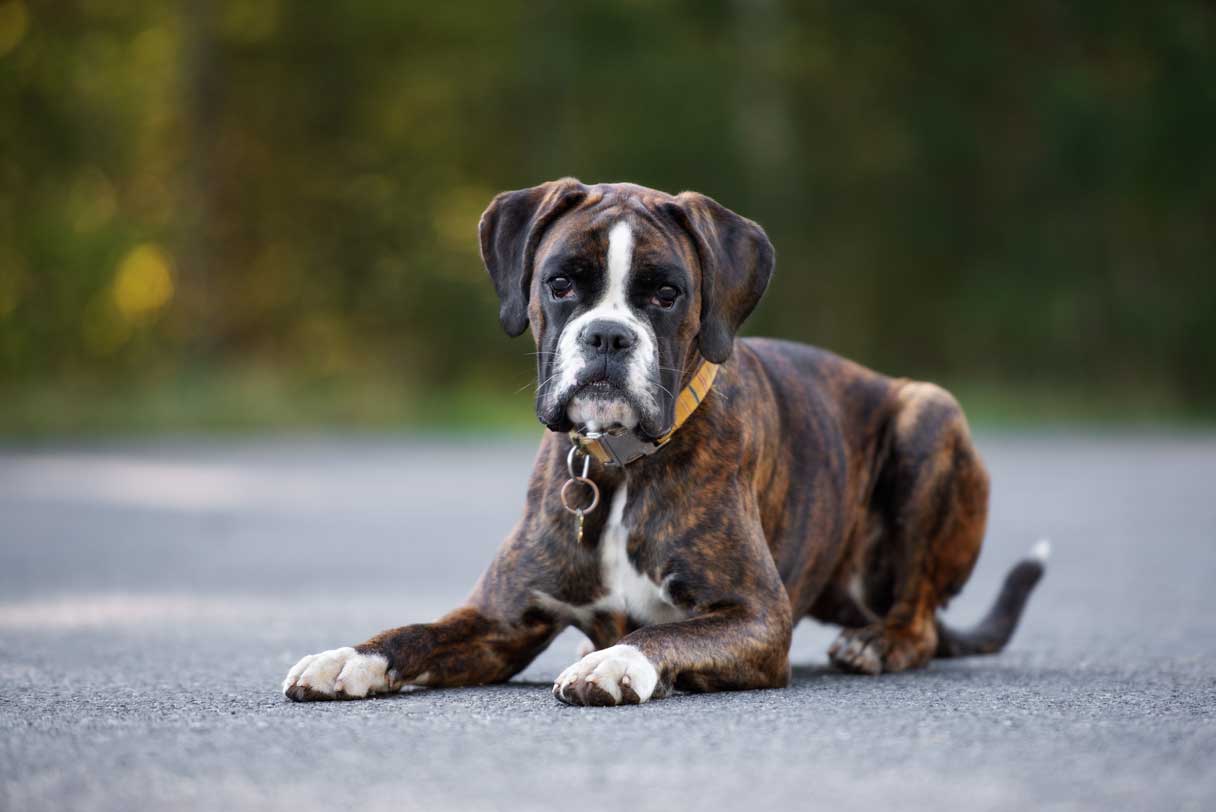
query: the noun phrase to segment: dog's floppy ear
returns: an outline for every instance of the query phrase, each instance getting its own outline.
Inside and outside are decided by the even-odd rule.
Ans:
[[[479,224],[480,245],[483,262],[491,277],[500,301],[500,321],[504,330],[512,337],[522,334],[529,324],[527,311],[533,263],[538,245],[546,230],[556,219],[586,198],[589,189],[574,178],[564,178],[527,189],[498,194],[483,214]]]
[[[698,344],[702,356],[713,363],[722,363],[730,357],[736,332],[761,299],[773,272],[775,261],[774,249],[762,227],[722,206],[711,198],[694,192],[684,192],[677,196],[674,203],[666,204],[667,212],[692,236],[702,273],[701,323]]]

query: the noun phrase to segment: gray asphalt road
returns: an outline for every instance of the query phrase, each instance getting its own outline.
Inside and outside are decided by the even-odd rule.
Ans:
[[[572,658],[579,638],[567,632],[516,681],[504,686],[446,691],[424,690],[369,702],[299,705],[283,700],[277,686],[288,666],[305,653],[359,641],[382,627],[430,618],[460,600],[517,516],[533,448],[517,444],[449,444],[382,438],[205,443],[116,444],[0,451],[0,810],[258,809],[333,810],[563,809],[572,810],[977,808],[1216,809],[1216,436],[1077,437],[1058,435],[980,437],[995,480],[990,536],[974,577],[947,617],[966,623],[984,610],[1006,568],[1042,535],[1055,542],[1048,574],[1009,650],[995,658],[936,663],[925,672],[874,678],[835,675],[824,666],[832,631],[805,622],[796,636],[794,684],[789,690],[672,698],[632,709],[579,709],[556,704],[547,685]]]

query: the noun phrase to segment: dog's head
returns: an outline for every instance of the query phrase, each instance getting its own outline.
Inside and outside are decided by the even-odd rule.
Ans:
[[[772,245],[761,227],[700,194],[688,192],[675,196],[630,184],[585,185],[571,178],[497,195],[484,214],[479,225],[482,257],[499,296],[501,325],[511,337],[521,334],[530,323],[538,351],[537,416],[548,428],[562,432],[574,427],[590,430],[633,429],[645,440],[665,435],[673,424],[675,397],[699,357],[720,364],[730,356],[736,331],[760,300],[775,265]]]

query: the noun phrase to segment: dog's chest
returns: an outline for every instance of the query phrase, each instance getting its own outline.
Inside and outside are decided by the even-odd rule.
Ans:
[[[661,585],[657,584],[646,575],[635,569],[628,556],[629,529],[624,522],[624,512],[628,497],[626,488],[623,484],[613,495],[608,518],[600,539],[600,571],[602,583],[608,592],[593,604],[598,610],[623,613],[643,625],[674,621],[682,618],[685,614],[668,600]]]
[[[686,616],[684,611],[672,604],[663,587],[635,568],[628,555],[629,528],[625,523],[624,514],[628,496],[626,486],[622,485],[614,492],[609,508],[609,514],[600,536],[598,548],[599,576],[602,593],[591,603],[576,605],[560,602],[548,595],[544,596],[546,603],[557,604],[578,623],[589,624],[596,614],[606,613],[624,615],[639,625],[647,625],[676,621]]]

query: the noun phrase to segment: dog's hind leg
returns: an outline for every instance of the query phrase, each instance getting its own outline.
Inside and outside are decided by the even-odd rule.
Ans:
[[[878,473],[870,508],[882,523],[882,532],[871,550],[866,567],[866,601],[881,619],[860,628],[844,630],[828,652],[832,663],[843,670],[873,674],[925,666],[939,648],[935,612],[963,587],[977,559],[985,529],[988,497],[988,476],[971,442],[968,427],[960,407],[948,392],[931,384],[910,382],[901,384],[890,425],[889,452]]]

